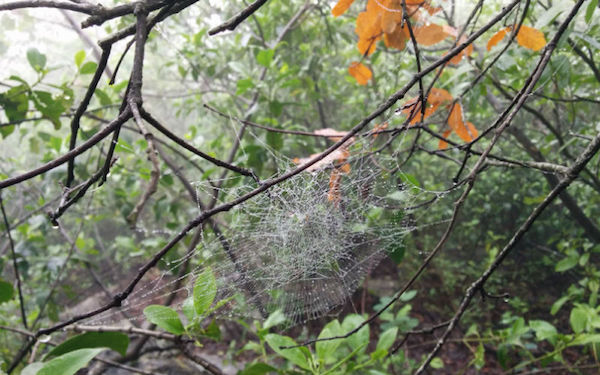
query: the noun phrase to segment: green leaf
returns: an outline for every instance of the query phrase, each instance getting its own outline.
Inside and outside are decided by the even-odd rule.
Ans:
[[[43,70],[46,64],[46,56],[38,51],[36,48],[30,48],[29,50],[28,48],[26,55],[27,55],[27,59],[30,65],[34,70],[39,72]]]
[[[263,325],[263,329],[268,329],[272,327],[276,326],[284,322],[285,322],[286,318],[282,311],[279,309],[269,315],[269,317],[264,321]]]
[[[108,95],[103,91],[99,89],[96,89],[94,93],[99,100],[101,105],[104,106],[106,106],[112,104],[112,101]]]
[[[362,350],[364,346],[362,346],[352,351],[350,354],[343,358],[338,362],[322,374],[327,375],[334,372],[336,370],[343,364],[348,361],[353,357],[361,350]]]
[[[194,307],[197,315],[201,315],[207,311],[213,303],[217,290],[215,277],[210,267],[206,267],[198,276],[195,282],[193,291]]]
[[[12,299],[14,295],[14,290],[12,284],[1,279],[0,280],[0,303],[3,303],[8,301]]]
[[[266,341],[272,349],[274,351],[282,357],[287,359],[294,364],[306,370],[310,370],[310,366],[307,358],[305,353],[298,347],[290,349],[281,349],[281,347],[291,346],[295,346],[296,342],[289,337],[275,334],[268,334],[265,338]]]
[[[387,349],[376,349],[376,350],[370,353],[370,355],[371,359],[375,361],[385,358],[388,353]]]
[[[277,372],[277,369],[271,366],[264,363],[254,363],[249,365],[243,370],[239,372],[238,371],[238,375],[261,375],[273,372]]]
[[[395,340],[397,335],[398,329],[398,327],[393,327],[388,329],[381,334],[376,347],[376,350],[386,350],[386,351],[391,347]]]
[[[574,267],[578,264],[579,259],[578,255],[576,256],[570,256],[563,259],[556,264],[555,269],[556,272],[564,272]]]
[[[97,68],[97,63],[91,61],[86,63],[80,68],[80,73],[84,75],[89,74],[94,74]]]
[[[32,92],[31,98],[34,103],[36,109],[40,111],[44,117],[51,121],[54,125],[55,129],[59,129],[61,124],[60,121],[60,116],[67,110],[59,98],[54,98],[49,92],[36,90]]]
[[[583,332],[587,324],[588,316],[587,311],[580,307],[576,307],[571,310],[570,319],[570,323],[572,328],[575,333],[579,333]]]
[[[444,367],[444,363],[443,362],[439,357],[436,357],[432,359],[430,363],[430,366],[435,369],[440,369]]]
[[[103,348],[95,348],[93,349],[81,349],[70,352],[46,362],[42,368],[37,373],[37,375],[73,375],[79,370],[87,366],[88,362],[91,360],[101,352],[107,349]]]
[[[45,357],[46,358],[63,355],[64,354],[75,350],[87,348],[109,348],[125,356],[129,343],[129,337],[125,334],[118,332],[88,332],[73,337],[65,341],[51,350]]]
[[[317,358],[321,361],[325,363],[333,363],[336,359],[335,355],[336,351],[339,346],[344,340],[342,339],[334,339],[336,340],[322,341],[318,341],[316,344],[316,350]],[[338,336],[342,334],[342,329],[339,321],[336,319],[327,324],[320,333],[318,337],[320,339]]]
[[[254,87],[254,84],[251,78],[246,78],[248,79],[241,79],[237,81],[237,86],[236,95],[240,95],[244,94],[247,90]]]
[[[369,342],[370,331],[368,323],[360,329],[355,333],[347,338],[346,340],[350,347],[354,350],[358,348],[366,348],[366,344],[367,346]],[[347,316],[346,316],[342,324],[343,332],[347,333],[352,330],[356,328],[366,320],[363,316],[356,314],[352,314]]]
[[[590,24],[593,14],[595,10],[598,6],[598,0],[591,0],[586,9],[585,18],[586,23]]]
[[[282,113],[283,108],[284,104],[276,100],[272,100],[274,101],[269,102],[269,109],[274,117],[279,117]]]
[[[36,375],[40,369],[44,366],[44,362],[33,362],[25,367],[21,372],[21,375]]]
[[[581,346],[589,344],[596,344],[600,343],[600,334],[580,334],[572,341],[568,343],[568,346]]]
[[[584,267],[587,263],[589,259],[591,253],[587,252],[580,257],[578,262],[580,266]]]
[[[551,312],[550,310],[551,315],[555,315],[560,309],[569,299],[569,297],[567,296],[563,296],[565,297],[562,297],[553,303],[555,304],[552,305]]]
[[[479,343],[476,350],[474,354],[475,354],[473,359],[470,363],[475,365],[475,366],[478,370],[482,368],[485,364],[485,349],[482,343]],[[442,363],[442,368],[443,366],[443,361]],[[437,357],[433,359],[437,359]]]
[[[215,341],[219,341],[221,338],[221,332],[219,327],[213,319],[210,324],[204,330],[202,334],[207,337],[214,340]]]
[[[281,133],[271,132],[267,132],[266,137],[267,145],[274,149],[274,150],[278,151],[283,147],[284,141],[283,137]]]
[[[81,65],[85,59],[86,54],[84,50],[80,50],[75,54],[74,59],[76,65],[79,69],[81,66]]]
[[[168,307],[159,305],[150,305],[144,309],[143,313],[150,322],[167,331],[171,333],[176,335],[180,335],[184,333],[184,328],[178,315],[176,311]]]
[[[29,107],[29,95],[30,87],[25,83],[14,87],[3,93],[0,93],[0,108],[3,109],[6,116],[10,122],[14,122],[22,120],[26,118]],[[0,132],[4,138],[5,138],[13,132],[15,127],[13,124],[9,126],[0,126]],[[10,77],[14,79],[19,77]]]
[[[529,326],[535,331],[536,337],[538,341],[547,340],[551,340],[555,339],[557,335],[557,331],[555,327],[550,323],[543,320],[533,320],[529,322]]]
[[[193,299],[192,297],[187,297],[184,301],[182,305],[182,311],[184,315],[188,320],[188,321],[192,321],[194,317],[195,313]]]
[[[416,290],[409,290],[402,294],[399,298],[400,301],[407,302],[414,298],[416,296],[417,292]]]
[[[271,49],[266,49],[268,50],[263,50],[259,51],[256,57],[258,63],[263,66],[265,67],[269,67],[273,58],[275,50]]]

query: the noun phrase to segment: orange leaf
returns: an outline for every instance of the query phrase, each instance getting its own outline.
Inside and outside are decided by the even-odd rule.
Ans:
[[[321,128],[323,129],[318,129],[313,132],[315,134],[328,137],[331,140],[335,142],[339,141],[339,140],[349,132],[345,131],[340,131],[330,128]]]
[[[336,167],[331,173],[329,183],[329,189],[327,197],[329,201],[332,201],[337,207],[341,200],[341,193],[340,189],[341,183],[341,179],[342,175]]]
[[[416,41],[420,44],[426,46],[430,46],[438,43],[444,40],[448,35],[442,26],[435,24],[431,24],[424,26],[418,27],[414,27],[414,33]]]
[[[471,122],[467,121],[466,120],[467,129],[470,134],[472,138],[470,139],[472,140],[478,137],[478,132],[477,130]]]
[[[375,51],[376,47],[376,42],[381,38],[379,37],[375,37],[371,38],[360,38],[357,44],[357,47],[361,55],[368,56],[372,54]]]
[[[355,31],[359,38],[357,45],[360,53],[367,56],[373,53],[376,48],[376,43],[381,37],[382,32],[381,27],[381,13],[376,7],[369,11],[369,6],[367,6],[367,11],[359,13],[357,17]]]
[[[333,165],[337,162],[345,162],[349,156],[349,151],[344,148],[338,148],[328,155],[314,164],[307,168],[306,171],[311,172],[323,169],[329,166]],[[295,158],[291,161],[300,166],[305,164],[321,154],[317,153],[318,154],[313,154],[306,158]]]
[[[413,98],[406,103],[405,102],[404,108],[401,112],[408,116],[413,116],[409,124],[413,125],[424,120],[434,114],[435,112],[442,103],[453,100],[452,96],[447,90],[436,88],[432,88],[429,93],[424,114],[421,113],[421,101],[418,100],[418,97]],[[417,107],[413,110],[414,105]]]
[[[388,34],[393,32],[398,24],[402,21],[403,14],[402,11],[402,4],[400,0],[389,0],[389,6],[385,7],[388,9],[383,9],[383,13],[381,21],[381,26],[383,31]]]
[[[354,1],[355,0],[339,0],[332,10],[332,14],[336,17],[346,12]]]
[[[467,45],[467,46],[451,59],[450,58],[449,63],[456,65],[460,63],[462,60],[464,56],[469,56],[472,54],[473,50],[473,46],[474,45],[471,44]],[[459,44],[464,43],[464,42],[467,38],[463,35],[459,41]]]
[[[332,141],[337,142],[342,139],[342,137],[349,133],[346,131],[340,131],[330,128],[323,128],[321,129],[316,130],[312,133],[319,135],[326,136]],[[353,136],[346,141],[342,147],[346,147],[354,143],[355,139]]]
[[[431,15],[433,15],[437,13],[443,9],[440,7],[434,7],[427,3],[424,3],[422,7],[427,10],[427,12]]]
[[[452,130],[456,132],[459,137],[465,142],[469,142],[476,138],[478,134],[477,130],[472,123],[468,122],[465,123],[463,117],[463,113],[461,105],[459,103],[455,103],[452,109],[448,119],[448,123]]]
[[[516,38],[518,44],[524,47],[532,50],[537,51],[541,49],[546,45],[546,41],[543,33],[536,29],[522,24]]]
[[[458,32],[456,28],[446,25],[442,25],[443,29],[446,34],[455,38],[458,36]]]
[[[438,148],[439,150],[443,150],[447,148],[448,146],[448,142],[444,139],[440,139],[438,144]],[[453,130],[449,129],[442,134],[443,138],[448,138],[452,131]]]
[[[405,109],[401,112],[407,116],[413,116],[410,121],[408,125],[414,125],[419,122],[423,122],[427,118],[434,114],[438,107],[439,107],[439,103],[433,103],[433,104],[428,101],[428,103],[424,113],[425,114],[421,113],[421,102],[419,101]],[[412,108],[416,105],[416,108]]]
[[[353,76],[360,85],[366,85],[368,81],[372,78],[372,74],[371,70],[360,62],[352,62],[348,70],[350,75]]]
[[[487,50],[489,51],[497,44],[502,40],[511,29],[510,27],[507,27],[502,29],[493,35],[489,40],[487,44]]]
[[[388,122],[384,122],[384,123],[375,125],[372,132],[371,133],[373,137],[373,138],[377,138],[378,134],[380,133],[387,128],[389,124]]]
[[[405,24],[403,28],[396,27],[393,33],[386,33],[384,36],[384,42],[387,47],[391,48],[395,48],[399,50],[403,50],[406,46],[406,42],[409,38],[409,34],[408,29]]]
[[[435,103],[439,104],[444,102],[453,100],[453,97],[451,95],[447,90],[443,89],[436,88],[432,88],[430,91],[427,99],[428,103]]]
[[[381,34],[381,19],[382,9],[378,6],[370,6],[371,2],[369,2],[367,6],[367,10],[362,12],[358,14],[356,21],[356,25],[355,30],[356,34],[361,38],[366,39],[375,37]]]

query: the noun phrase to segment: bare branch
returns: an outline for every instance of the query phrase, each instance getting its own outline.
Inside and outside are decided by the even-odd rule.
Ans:
[[[208,33],[210,36],[215,35],[226,30],[232,31],[240,24],[253,14],[269,0],[257,0],[241,11],[233,17],[227,21],[209,30]]]

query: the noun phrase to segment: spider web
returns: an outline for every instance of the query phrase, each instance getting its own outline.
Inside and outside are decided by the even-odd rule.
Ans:
[[[320,317],[344,305],[375,266],[388,254],[403,250],[403,237],[415,228],[406,218],[406,210],[411,206],[440,197],[445,193],[424,190],[408,183],[395,158],[374,153],[373,141],[365,138],[349,146],[348,170],[342,173],[339,165],[330,164],[309,172],[303,172],[273,187],[261,194],[212,219],[220,229],[220,233],[204,229],[199,245],[190,253],[168,264],[168,269],[153,281],[138,286],[118,311],[110,311],[88,320],[86,324],[108,324],[123,319],[123,313],[133,320],[144,320],[142,310],[147,305],[164,302],[173,293],[179,294],[171,306],[180,309],[192,295],[193,286],[198,275],[209,267],[217,282],[217,301],[228,301],[211,314],[216,317],[265,318],[276,310],[283,312],[289,326]],[[230,187],[238,177],[219,180],[194,182],[197,196],[213,196],[215,186],[220,186],[218,195],[221,203],[240,197],[257,186],[251,183]],[[276,161],[279,174],[295,167],[294,163],[263,144],[271,159]],[[193,264],[192,270],[181,278],[173,277],[184,262]],[[339,173],[339,182],[332,184],[333,173]],[[150,229],[139,229],[144,233],[152,233]],[[263,142],[255,135],[255,142]]]

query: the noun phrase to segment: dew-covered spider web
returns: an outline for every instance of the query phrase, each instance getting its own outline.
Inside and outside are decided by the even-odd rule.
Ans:
[[[199,243],[192,252],[170,262],[161,274],[139,285],[124,303],[120,311],[112,310],[86,321],[87,324],[106,324],[125,319],[144,319],[141,311],[150,304],[160,304],[177,294],[171,306],[180,311],[190,298],[196,276],[209,268],[214,275],[217,283],[216,302],[223,301],[211,315],[222,317],[264,318],[278,309],[286,316],[289,325],[320,317],[345,305],[369,273],[386,256],[404,251],[403,238],[416,226],[414,218],[420,211],[413,208],[441,197],[445,193],[425,190],[410,183],[410,179],[399,169],[399,157],[378,154],[371,138],[364,137],[344,147],[344,156],[325,161],[277,185],[222,214],[215,216],[204,226]],[[193,183],[198,197],[212,197],[217,188],[220,204],[237,198],[256,188],[257,184],[248,179],[245,184],[239,184],[239,177],[228,177],[221,180],[197,181]],[[278,169],[277,175],[296,167],[301,161],[287,159],[263,144]],[[188,263],[189,270],[185,275],[177,277],[180,268]],[[202,210],[198,206],[195,213],[200,214]],[[411,211],[411,220],[406,219]]]

